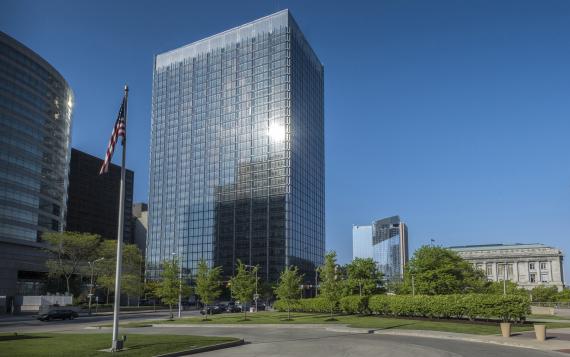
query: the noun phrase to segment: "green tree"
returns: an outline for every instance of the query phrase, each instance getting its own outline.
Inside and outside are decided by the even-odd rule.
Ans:
[[[281,272],[279,282],[276,288],[274,289],[275,293],[279,299],[281,301],[286,305],[288,314],[288,320],[291,320],[290,310],[292,305],[299,300],[301,296],[301,292],[302,276],[300,275],[297,267],[285,267],[285,269]]]
[[[412,293],[412,276],[416,294],[433,295],[473,292],[483,292],[488,284],[482,271],[473,267],[473,265],[462,258],[455,252],[441,247],[423,246],[417,250],[405,269],[404,282],[401,290],[405,293]]]
[[[221,267],[217,267],[209,268],[205,260],[201,259],[198,265],[198,269],[195,281],[196,284],[195,291],[202,301],[206,306],[214,302],[221,294],[221,288],[220,284],[221,278]],[[203,319],[207,320],[207,314],[205,314]]]
[[[551,302],[555,301],[555,298],[558,294],[558,289],[554,286],[537,286],[531,290],[532,301],[537,302]]]
[[[336,252],[332,251],[326,254],[324,265],[319,268],[320,286],[320,297],[324,299],[330,311],[331,320],[332,319],[334,310],[338,303],[341,297],[341,282],[338,278],[338,267],[336,261]]]
[[[570,302],[570,289],[566,288],[561,291],[557,293],[555,297],[555,301],[560,302]]]
[[[231,292],[233,297],[237,298],[242,305],[244,313],[244,320],[247,320],[247,310],[244,305],[252,300],[255,291],[255,287],[257,282],[256,278],[257,266],[249,270],[239,259],[238,261],[236,274],[230,280]]]
[[[179,295],[186,296],[190,294],[191,290],[189,286],[182,281],[180,281],[180,268],[176,259],[171,261],[164,261],[162,265],[161,279],[156,288],[156,294],[161,298],[162,302],[169,306],[170,315],[170,319],[173,319],[173,305],[177,304],[179,300]]]
[[[359,296],[368,296],[373,294],[381,283],[382,279],[382,274],[378,269],[376,262],[371,258],[355,258],[352,262],[346,265],[347,277],[346,281],[351,294],[357,289]]]
[[[497,281],[493,282],[490,282],[485,289],[485,293],[499,295],[504,293],[506,286],[506,295],[522,295],[529,296],[529,291],[525,289],[521,288],[515,283],[511,281],[505,281],[505,285],[503,281]]]
[[[75,232],[51,232],[42,234],[42,240],[48,243],[48,251],[51,257],[45,262],[50,276],[59,277],[63,277],[66,282],[66,292],[70,294],[70,280],[74,275],[78,274],[91,258],[94,257],[101,241],[100,235]]]
[[[135,244],[124,244],[122,249],[121,284],[121,292],[127,295],[130,303],[130,296],[140,296],[143,290],[143,279],[142,275],[143,263],[143,258],[140,250]],[[103,263],[97,264],[96,269],[98,277],[97,284],[107,290],[107,303],[110,292],[114,292],[115,288],[116,262],[116,251],[117,247],[116,240],[104,240],[101,244],[98,250],[97,255],[104,258]]]

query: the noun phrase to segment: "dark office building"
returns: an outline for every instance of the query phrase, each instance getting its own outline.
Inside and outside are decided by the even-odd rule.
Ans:
[[[149,220],[147,252],[147,273],[150,278],[159,277],[161,263],[175,256],[181,260],[183,268],[195,272],[199,260],[203,258],[211,265],[222,266],[225,276],[233,274],[238,259],[247,264],[259,266],[262,280],[277,280],[282,269],[289,265],[297,265],[307,280],[313,281],[315,268],[322,263],[325,251],[324,140],[324,69],[290,12],[285,10],[182,47],[156,56],[154,69],[150,171]]]
[[[41,293],[43,279],[47,270],[45,266],[46,255],[42,248],[41,237],[44,232],[60,231],[64,229],[67,196],[70,132],[72,117],[73,94],[68,84],[58,71],[36,53],[4,33],[0,31],[0,314],[5,310],[5,304],[10,305],[10,300],[16,295]]]
[[[111,164],[108,173],[99,175],[100,169],[103,163],[102,159],[72,148],[71,153],[67,212],[67,230],[99,234],[106,239],[116,239],[118,227],[118,212],[121,170],[120,166]],[[132,219],[134,172],[126,169],[124,227],[124,241],[132,244]]]

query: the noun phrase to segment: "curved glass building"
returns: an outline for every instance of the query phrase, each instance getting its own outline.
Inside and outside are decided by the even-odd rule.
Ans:
[[[73,97],[72,91],[63,77],[48,63],[34,52],[6,34],[0,32],[0,234],[0,240],[36,242],[40,240],[42,232],[63,230],[65,226],[69,160],[70,154],[70,137]]]

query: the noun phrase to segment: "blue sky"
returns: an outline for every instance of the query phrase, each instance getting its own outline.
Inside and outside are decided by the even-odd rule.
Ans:
[[[4,0],[0,5],[0,29],[29,46],[56,67],[71,84],[76,96],[73,130],[73,146],[102,158],[119,105],[125,81],[130,85],[128,166],[135,170],[135,201],[147,201],[152,56],[288,7],[325,66],[327,248],[336,250],[343,263],[351,259],[351,224],[367,224],[378,218],[398,214],[408,223],[412,250],[434,238],[439,245],[473,244],[507,242],[542,242],[570,252],[570,4],[567,0],[531,1],[460,0],[438,1],[410,0],[372,1],[135,1],[46,1]]]

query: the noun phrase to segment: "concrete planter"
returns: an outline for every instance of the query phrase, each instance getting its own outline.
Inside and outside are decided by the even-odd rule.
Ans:
[[[507,322],[502,322],[504,323],[500,323],[501,332],[503,337],[510,337],[511,335],[511,323]]]
[[[538,341],[543,342],[546,340],[546,325],[542,324],[535,324],[534,327],[536,338]]]

